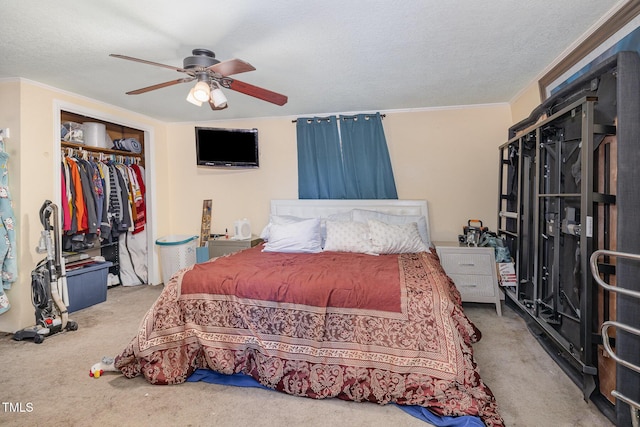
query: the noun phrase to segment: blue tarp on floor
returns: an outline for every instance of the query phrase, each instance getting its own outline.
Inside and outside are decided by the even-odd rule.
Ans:
[[[468,416],[451,417],[447,416],[439,416],[431,412],[426,408],[418,406],[396,405],[400,409],[413,416],[437,427],[484,427],[484,423],[478,417]],[[254,387],[273,390],[261,384],[253,378],[244,374],[225,375],[206,369],[198,369],[186,381],[193,382],[202,381],[215,384],[228,385],[244,387]]]

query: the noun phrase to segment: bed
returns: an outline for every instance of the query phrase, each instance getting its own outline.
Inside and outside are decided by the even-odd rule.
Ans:
[[[426,201],[393,200],[273,200],[269,223],[262,233],[266,243],[189,267],[174,274],[142,321],[138,333],[115,360],[115,365],[127,378],[142,375],[152,384],[178,384],[186,381],[197,371],[210,370],[219,374],[248,376],[263,386],[289,394],[317,399],[330,398],[424,408],[439,416],[475,416],[488,426],[503,426],[493,394],[480,378],[471,347],[482,335],[463,312],[459,293],[440,265],[435,250],[431,250]]]

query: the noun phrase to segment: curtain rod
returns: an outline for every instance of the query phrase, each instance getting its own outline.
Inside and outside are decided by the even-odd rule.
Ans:
[[[380,114],[381,119],[382,118],[385,118],[386,116],[386,114]],[[297,123],[297,119],[293,119],[295,120],[292,120],[292,123]],[[376,115],[374,114],[364,114],[367,115]],[[349,117],[348,115],[347,117]]]

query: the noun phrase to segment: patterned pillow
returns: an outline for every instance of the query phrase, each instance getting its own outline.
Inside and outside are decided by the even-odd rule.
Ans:
[[[429,234],[425,216],[419,215],[399,215],[389,214],[377,211],[361,209],[355,209],[351,211],[352,213],[353,221],[366,222],[369,220],[375,220],[383,222],[387,224],[405,224],[411,222],[417,223],[419,233],[423,242],[427,247],[431,246]]]
[[[332,221],[326,220],[326,240],[324,246],[324,251],[330,251],[351,252],[375,254],[370,240],[368,224],[349,221]]]
[[[410,253],[425,252],[429,252],[429,250],[422,240],[416,223],[412,222],[404,224],[387,224],[383,222],[375,220],[368,220],[367,223],[369,227],[371,237],[371,241],[375,252],[381,254]]]

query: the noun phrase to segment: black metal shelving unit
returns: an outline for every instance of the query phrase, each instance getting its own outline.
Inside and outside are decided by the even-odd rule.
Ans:
[[[594,274],[604,281],[640,292],[640,263],[607,254],[597,261],[597,273],[591,273],[589,259],[595,251],[640,255],[640,223],[636,220],[640,207],[640,96],[640,55],[635,51],[621,51],[583,70],[582,74],[560,86],[526,118],[510,128],[507,142],[500,146],[498,232],[507,242],[515,262],[517,286],[505,288],[506,303],[522,316],[531,331],[548,353],[582,390],[585,400],[590,398],[615,425],[631,425],[630,401],[640,402],[639,374],[615,363],[603,350],[602,324],[612,320],[640,329],[640,306],[636,299],[598,289]],[[631,363],[640,364],[640,337],[618,329],[610,343],[616,354]],[[630,400],[620,400],[615,393],[620,393]]]
[[[599,144],[606,135],[615,134],[616,128],[609,123],[596,123],[594,111],[598,101],[597,96],[585,96],[567,103],[554,113],[521,130],[500,148],[500,179],[498,215],[498,234],[505,239],[513,256],[518,281],[515,287],[505,288],[505,294],[549,344],[580,386],[587,400],[596,389],[598,369],[597,347],[601,342],[598,330],[597,289],[589,272],[589,257],[598,246],[596,231],[601,226],[597,208],[615,203],[615,196],[599,192],[599,183],[594,170],[611,166],[597,163]]]

